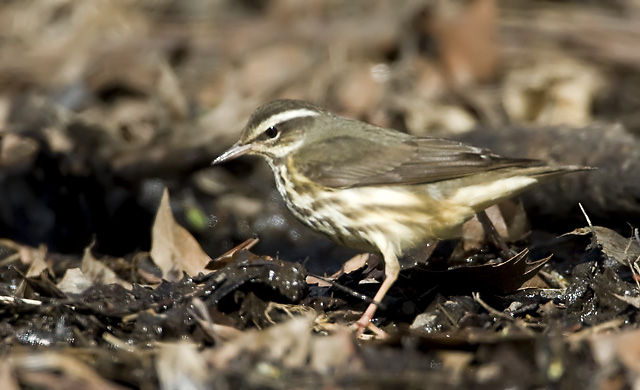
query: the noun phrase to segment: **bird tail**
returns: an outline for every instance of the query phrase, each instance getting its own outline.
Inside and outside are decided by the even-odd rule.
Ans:
[[[540,180],[544,181],[569,173],[573,172],[586,171],[596,170],[597,168],[593,167],[573,165],[566,166],[539,166],[535,167],[525,168],[522,173]]]

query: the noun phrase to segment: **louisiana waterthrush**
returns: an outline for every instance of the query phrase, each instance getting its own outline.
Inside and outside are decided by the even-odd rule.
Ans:
[[[296,100],[277,100],[260,107],[252,114],[238,142],[212,163],[216,164],[247,154],[262,156],[274,172],[277,187],[288,208],[300,221],[340,243],[353,248],[382,254],[385,264],[385,278],[371,304],[357,323],[362,329],[368,325],[381,301],[398,276],[400,268],[398,258],[405,250],[430,240],[454,238],[459,235],[461,225],[482,210],[559,174],[585,169],[577,166],[549,166],[538,160],[506,158],[493,154],[487,150],[444,139],[412,136],[404,133],[337,116],[307,102]]]

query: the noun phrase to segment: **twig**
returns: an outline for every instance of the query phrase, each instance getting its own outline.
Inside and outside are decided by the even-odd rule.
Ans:
[[[580,203],[578,203],[579,206],[587,222],[589,227],[592,229],[593,229],[593,226],[591,221],[582,204]]]
[[[7,296],[0,296],[0,303],[17,304],[23,303],[29,305],[38,306],[42,305],[43,302],[38,300],[22,298],[18,298]]]
[[[477,302],[494,317],[506,319],[512,321],[516,320],[515,319],[514,317],[505,313],[499,311],[495,309],[482,300],[478,292],[473,292],[472,295],[473,299]]]

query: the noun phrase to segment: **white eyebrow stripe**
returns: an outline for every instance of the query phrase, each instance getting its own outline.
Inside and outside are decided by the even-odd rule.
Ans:
[[[297,109],[285,111],[272,116],[262,122],[256,129],[265,130],[280,123],[282,123],[292,119],[308,117],[317,116],[321,113],[308,109],[302,109]]]

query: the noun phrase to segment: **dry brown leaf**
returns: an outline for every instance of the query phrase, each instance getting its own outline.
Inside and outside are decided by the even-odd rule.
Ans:
[[[8,45],[2,63],[4,67],[20,69],[17,76],[41,84],[69,85],[82,79],[85,74],[90,72],[86,69],[92,65],[99,68],[102,64],[100,54],[112,51],[118,47],[139,41],[141,37],[145,37],[148,24],[133,4],[126,2],[115,2],[100,0],[91,3],[62,1],[36,4],[29,2],[21,3],[13,9],[12,19],[16,27],[10,29],[12,42],[21,42],[21,45]]]
[[[265,351],[273,360],[281,360],[289,367],[304,367],[311,337],[313,316],[307,315],[294,318],[281,324],[278,324],[261,331],[257,330],[251,330],[241,333],[239,337],[211,350],[205,355],[207,360],[216,368],[225,368],[235,358],[242,355]]]
[[[628,372],[630,382],[634,384],[632,388],[637,389],[640,384],[640,330],[630,330],[622,333],[610,334],[606,335],[600,334],[595,334],[589,337],[594,360],[602,367],[606,369],[617,361],[621,363]]]
[[[365,114],[379,105],[384,95],[385,89],[385,83],[388,76],[384,76],[385,72],[383,69],[387,66],[383,64],[378,65],[366,63],[353,65],[341,75],[339,79],[335,80],[336,85],[335,90],[335,97],[337,106],[341,108],[341,114],[348,117],[359,118],[365,117]],[[386,69],[386,73],[390,72]]]
[[[411,134],[418,135],[426,135],[433,133],[462,134],[470,131],[477,127],[477,120],[463,108],[450,104],[446,104],[433,99],[424,100],[412,99],[413,100],[403,105],[405,116],[405,122],[408,130]]]
[[[7,122],[9,117],[11,105],[11,101],[7,96],[4,96],[0,97],[0,133],[4,132],[7,125]]]
[[[477,218],[476,216],[463,224],[462,233],[463,231],[462,242],[464,251],[467,252],[480,249],[486,243],[486,235],[483,226]],[[501,238],[508,238],[508,229],[504,218],[498,205],[493,205],[485,210],[486,213]]]
[[[22,262],[26,264],[30,264],[29,268],[25,275],[27,277],[36,277],[40,275],[45,270],[49,269],[49,267],[45,260],[47,252],[47,248],[43,245],[39,246],[41,247],[35,248],[24,246],[20,246],[20,253]]]
[[[226,148],[236,141],[242,125],[247,119],[253,110],[262,103],[257,99],[246,98],[238,93],[235,86],[225,86],[222,88],[227,91],[212,109],[205,112],[198,118],[197,124],[198,128],[202,129],[201,136],[198,140],[202,142],[210,142],[212,149],[216,148],[215,153],[221,153]],[[227,83],[232,84],[229,80]]]
[[[369,253],[362,253],[364,254],[359,254],[355,256],[350,259],[341,267],[340,271],[331,276],[336,279],[343,274],[348,274],[361,268],[365,266],[369,260],[371,256]]]
[[[48,270],[50,273],[50,269],[45,259],[46,258],[47,250],[46,246],[42,245],[38,248],[34,248],[20,245],[18,250],[19,252],[21,261],[25,264],[30,264],[29,268],[25,274],[26,278],[36,277]],[[27,286],[26,280],[22,280],[16,290],[14,294],[15,297],[23,297]]]
[[[478,219],[475,217],[463,223],[462,230],[461,242],[463,251],[467,252],[480,249],[484,245],[485,241],[485,234],[484,229],[482,225]]]
[[[188,113],[188,104],[176,75],[170,65],[165,62],[161,62],[159,67],[156,93],[173,117],[181,120],[186,118]]]
[[[287,321],[262,330],[252,330],[241,333],[237,338],[202,354],[215,368],[225,368],[235,357],[259,354],[268,361],[277,362],[288,368],[303,368],[310,364],[312,369],[320,373],[334,372],[345,372],[355,368],[358,363],[355,357],[355,347],[350,331],[345,327],[338,330],[330,336],[320,336],[313,333],[314,313],[294,317]]]
[[[574,59],[573,58],[549,58],[528,64],[521,68],[510,71],[506,79],[503,90],[503,103],[505,110],[512,121],[522,123],[534,123],[546,125],[561,124],[580,126],[586,125],[592,122],[591,113],[593,100],[603,85],[603,78],[598,69],[591,65]]]
[[[353,341],[352,332],[344,327],[340,328],[336,328],[334,333],[326,336],[316,336],[312,338],[312,342],[310,354],[310,367],[316,372],[322,374],[327,374],[335,371],[336,368],[341,368],[342,370],[352,372],[352,369],[356,369],[361,366],[356,358],[356,347]],[[351,370],[346,368],[351,366]]]
[[[530,233],[531,227],[523,204],[518,198],[513,200],[505,201],[498,204],[502,217],[506,223],[507,235],[508,240],[512,242],[518,241],[523,239]]]
[[[212,338],[216,344],[221,343],[224,341],[235,339],[239,337],[243,332],[231,326],[222,325],[214,323],[207,307],[204,302],[197,298],[194,298],[191,303],[193,309],[189,311],[193,316],[204,332]]]
[[[92,286],[91,280],[84,275],[82,271],[78,268],[67,269],[62,279],[56,285],[63,293],[68,294],[81,294],[85,291]]]
[[[343,265],[337,272],[328,277],[323,279],[310,275],[306,277],[307,284],[316,284],[321,287],[328,287],[332,285],[332,284],[326,280],[335,280],[344,274],[348,274],[354,271],[362,268],[367,265],[367,261],[371,258],[369,253],[363,253],[354,256],[346,262]]]
[[[330,287],[332,284],[318,277],[312,275],[308,275],[305,279],[305,282],[308,284],[318,285],[320,287]]]
[[[249,250],[253,247],[259,242],[259,238],[252,238],[246,240],[242,243],[214,259],[207,264],[206,268],[212,270],[216,270],[222,268],[227,265],[235,261],[236,257],[240,251]]]
[[[162,344],[159,349],[155,359],[155,365],[161,389],[202,389],[207,388],[207,379],[210,375],[206,362],[201,356],[196,343],[183,341],[182,342]]]
[[[523,283],[519,290],[535,289],[539,290],[540,289],[551,289],[552,287],[542,279],[539,275],[535,275],[535,276]]]
[[[162,270],[163,278],[170,281],[174,281],[180,279],[183,271],[190,275],[196,275],[201,272],[209,272],[204,268],[210,260],[209,256],[205,253],[192,235],[183,227],[176,222],[170,207],[168,190],[165,189],[156,217],[152,230],[152,245],[150,253],[152,258],[158,267]]]
[[[530,232],[530,228],[526,214],[521,202],[512,200],[508,200],[492,206],[485,210],[486,213],[499,235],[507,242],[515,242],[524,238]],[[485,244],[486,240],[486,235],[483,227],[476,216],[463,224],[462,244],[465,251],[477,250]]]
[[[525,249],[508,260],[498,264],[488,264],[473,266],[467,266],[449,269],[444,271],[435,271],[427,269],[419,265],[413,269],[410,280],[398,280],[398,284],[410,283],[415,286],[436,285],[442,291],[454,291],[458,294],[462,291],[485,291],[493,293],[509,293],[518,290],[528,280],[534,277],[542,267],[550,260],[551,256],[546,258],[530,262],[527,261],[528,249]]]
[[[137,268],[137,274],[140,279],[141,284],[153,285],[157,285],[161,283],[162,282],[162,278],[157,276],[154,274],[140,268]]]
[[[595,233],[595,241],[602,249],[607,256],[614,259],[625,266],[630,266],[640,260],[640,243],[633,238],[626,238],[613,230],[605,227],[597,226],[593,226],[592,229]]]
[[[614,230],[600,226],[591,226],[577,229],[564,235],[582,235],[593,234],[592,242],[592,246],[596,245],[600,247],[604,253],[610,258],[625,266],[632,268],[640,261],[640,243],[634,238],[625,238]]]
[[[459,381],[463,379],[463,373],[468,370],[474,358],[473,353],[462,351],[441,351],[437,354],[442,363],[444,368],[450,372],[450,376],[454,383],[459,383]]]
[[[497,8],[495,0],[476,0],[464,5],[461,10],[458,2],[442,2],[431,27],[441,52],[443,67],[451,83],[455,86],[462,86],[489,79],[495,75],[498,62],[498,50],[496,35]]]
[[[9,168],[14,169],[27,168],[32,164],[36,157],[39,147],[36,141],[30,138],[23,137],[12,133],[5,133],[0,139],[0,167],[5,169]]]
[[[636,308],[640,308],[640,296],[630,296],[615,294],[611,294],[622,301],[627,303],[635,307]]]
[[[120,285],[125,288],[130,290],[132,287],[131,283],[124,280],[117,276],[115,272],[108,267],[102,262],[96,259],[91,252],[91,245],[85,249],[82,261],[81,270],[86,277],[93,282],[105,284],[110,284],[115,283]]]
[[[260,96],[271,93],[281,86],[289,83],[309,67],[313,64],[313,58],[308,47],[289,43],[282,43],[256,48],[245,60],[240,66],[238,70],[238,88],[244,96]]]
[[[36,382],[37,374],[42,374],[50,372],[56,372],[55,378],[65,379],[66,384],[73,383],[77,385],[81,384],[80,388],[91,390],[115,390],[124,388],[107,381],[100,376],[95,370],[79,360],[66,353],[50,351],[49,352],[33,353],[25,353],[9,355],[8,359],[10,363],[15,369],[22,383],[29,387],[29,384],[35,384],[35,387],[40,388],[45,383],[32,383],[31,378]]]
[[[13,372],[13,367],[10,363],[6,357],[0,360],[0,388],[6,390],[19,390],[20,388]]]

